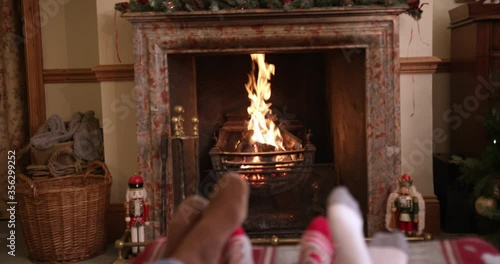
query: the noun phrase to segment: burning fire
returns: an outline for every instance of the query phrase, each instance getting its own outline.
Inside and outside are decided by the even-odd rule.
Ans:
[[[250,74],[248,74],[249,80],[245,85],[251,104],[247,109],[247,111],[250,116],[250,120],[248,123],[247,130],[253,130],[252,141],[273,146],[275,147],[275,151],[285,151],[283,144],[283,139],[279,129],[274,122],[272,118],[272,113],[270,107],[273,104],[265,102],[271,98],[271,85],[269,81],[275,72],[275,66],[265,62],[265,54],[251,54],[252,62],[252,70]],[[255,77],[255,63],[258,67],[258,71],[257,80]]]
[[[281,133],[279,128],[274,122],[272,112],[270,106],[273,104],[266,102],[271,96],[271,85],[269,81],[275,72],[275,66],[265,62],[265,54],[251,54],[252,64],[252,70],[248,75],[249,81],[245,85],[251,104],[247,109],[250,119],[247,126],[247,130],[252,131],[250,142],[252,152],[265,152],[274,151],[272,152],[286,151]],[[284,160],[285,155],[279,155],[267,159],[257,156],[253,156],[249,165],[241,165],[241,168],[252,172],[241,176],[249,181],[253,187],[263,187],[269,177],[285,176],[287,173],[266,172],[267,169],[261,164],[253,164],[251,163],[270,162],[275,162]],[[287,165],[278,166],[274,163],[274,170],[283,170]],[[257,64],[258,69],[257,78],[255,73]]]

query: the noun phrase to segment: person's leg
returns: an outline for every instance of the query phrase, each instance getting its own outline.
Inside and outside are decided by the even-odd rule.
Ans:
[[[168,234],[167,236],[168,240],[167,244],[166,249],[162,256],[164,257],[171,256],[175,251],[183,239],[199,220],[204,210],[208,204],[208,200],[200,196],[194,195],[196,196],[191,196],[182,201],[173,215],[170,221],[168,229]]]
[[[221,255],[223,249],[226,243],[236,228],[242,224],[247,215],[249,191],[248,183],[236,174],[227,174],[221,178],[215,187],[212,197],[202,216],[192,229],[188,232],[175,251],[171,256],[167,256],[185,263],[194,264],[206,264],[217,263]]]
[[[363,219],[358,204],[345,187],[336,187],[329,196],[327,212],[331,230],[335,242],[336,252],[334,262],[337,264],[356,264],[360,263],[367,264],[371,264],[372,262],[364,237],[363,230]]]

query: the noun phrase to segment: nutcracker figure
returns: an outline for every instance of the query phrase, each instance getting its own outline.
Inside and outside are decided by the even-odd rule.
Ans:
[[[421,235],[425,226],[425,204],[421,194],[417,192],[416,188],[413,184],[413,179],[407,174],[403,174],[398,180],[397,187],[395,191],[390,194],[387,204],[386,227],[390,232],[398,229],[410,236],[415,235]]]
[[[130,230],[131,234],[131,242],[145,242],[145,233],[144,226],[149,224],[149,204],[147,201],[147,193],[143,186],[143,181],[142,177],[138,175],[130,176],[128,183],[129,187],[126,194],[125,210],[126,214],[125,219],[127,226]],[[145,248],[143,247],[132,247],[132,252],[134,255],[138,253],[138,250],[141,251]]]

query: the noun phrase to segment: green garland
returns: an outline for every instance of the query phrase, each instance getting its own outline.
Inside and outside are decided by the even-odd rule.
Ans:
[[[406,4],[408,6],[406,13],[419,21],[423,12],[422,7],[426,4],[420,4],[420,0],[131,0],[128,2],[115,3],[115,9],[123,14],[129,12],[162,12],[171,13],[177,11],[190,11],[207,10],[216,11],[224,9],[255,9],[259,8],[276,9],[282,9],[288,11],[294,9],[305,9],[315,7],[327,7],[353,5],[387,5],[385,6]]]

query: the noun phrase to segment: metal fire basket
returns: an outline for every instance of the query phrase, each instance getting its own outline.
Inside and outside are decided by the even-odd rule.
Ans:
[[[313,166],[316,148],[309,141],[309,136],[307,137],[305,146],[297,150],[265,152],[240,152],[236,150],[234,146],[242,136],[245,130],[243,123],[235,122],[227,122],[220,130],[215,146],[211,149],[209,153],[214,171],[220,176],[227,172],[234,172],[239,174],[248,181],[252,194],[261,195],[271,195],[289,190],[300,185],[308,178]]]

